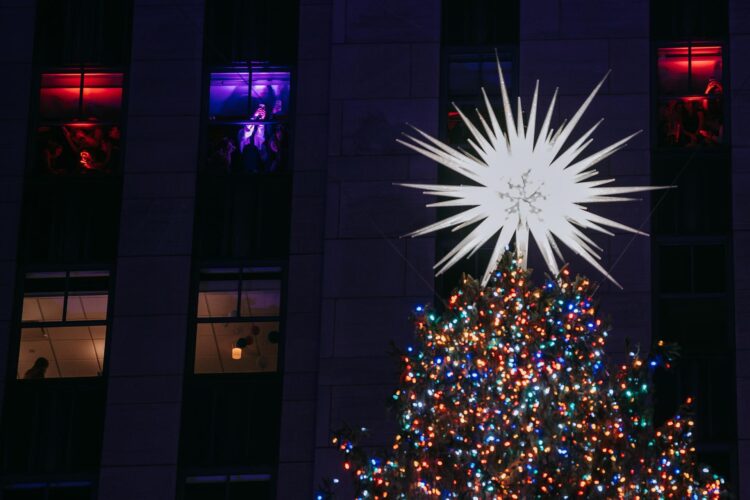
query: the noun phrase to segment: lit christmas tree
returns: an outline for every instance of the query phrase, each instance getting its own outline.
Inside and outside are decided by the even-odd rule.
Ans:
[[[599,498],[719,498],[725,491],[723,480],[695,462],[695,450],[691,444],[693,428],[688,399],[672,419],[655,429],[651,409],[653,369],[669,363],[668,349],[658,349],[645,359],[632,352],[629,361],[610,373],[604,351],[608,328],[599,317],[592,296],[594,286],[585,278],[572,278],[566,269],[539,288],[530,283],[529,274],[514,255],[507,252],[486,286],[467,277],[451,297],[443,315],[429,308],[416,309],[416,346],[401,355],[403,367],[400,387],[393,395],[399,428],[392,447],[387,453],[371,454],[358,446],[355,433],[343,431],[333,440],[345,454],[344,467],[354,475],[357,497],[366,499],[590,497]]]

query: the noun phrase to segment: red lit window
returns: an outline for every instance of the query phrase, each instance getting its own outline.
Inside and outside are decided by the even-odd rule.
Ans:
[[[38,143],[36,166],[38,171],[49,174],[85,174],[110,173],[117,168],[119,161],[120,139],[120,119],[122,107],[122,87],[123,75],[119,73],[89,72],[67,72],[63,73],[46,73],[42,75],[39,102],[39,124],[37,138]]]
[[[659,110],[658,145],[666,147],[688,147],[717,145],[723,142],[724,132],[723,105],[723,60],[722,47],[717,45],[707,45],[697,46],[686,46],[658,48],[657,70],[658,74]]]

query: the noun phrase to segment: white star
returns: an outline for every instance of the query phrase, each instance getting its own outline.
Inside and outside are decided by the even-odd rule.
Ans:
[[[583,151],[592,143],[591,135],[600,124],[601,120],[571,144],[563,148],[581,117],[606,79],[606,74],[568,123],[564,121],[557,131],[549,128],[557,95],[556,89],[538,133],[536,119],[539,84],[537,80],[527,126],[523,123],[521,102],[518,98],[517,116],[514,120],[501,68],[497,61],[505,125],[501,126],[483,88],[483,95],[489,122],[477,109],[478,125],[474,124],[453,104],[472,136],[468,141],[474,153],[452,147],[416,128],[417,137],[405,134],[407,140],[397,140],[402,144],[468,178],[473,185],[400,184],[407,187],[423,190],[424,194],[446,198],[427,207],[468,207],[462,212],[408,234],[414,237],[448,228],[454,231],[476,224],[473,230],[435,265],[438,276],[465,257],[469,257],[499,232],[495,245],[481,283],[486,284],[502,253],[514,236],[518,254],[524,256],[528,253],[529,235],[533,236],[550,271],[555,275],[559,273],[557,258],[563,260],[557,241],[561,242],[592,265],[616,285],[621,286],[599,263],[601,249],[581,230],[590,229],[613,236],[606,227],[647,235],[640,231],[588,211],[585,204],[633,200],[615,195],[662,189],[654,186],[603,187],[616,179],[591,180],[599,173],[592,167],[626,145],[639,131],[593,154],[582,156]]]

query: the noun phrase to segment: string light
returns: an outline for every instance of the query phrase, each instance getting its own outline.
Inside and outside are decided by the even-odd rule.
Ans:
[[[638,352],[631,353],[629,361],[610,373],[603,358],[607,326],[598,316],[592,297],[593,286],[585,277],[572,278],[568,270],[537,288],[529,284],[529,274],[513,254],[507,253],[487,286],[466,278],[449,301],[449,308],[442,316],[427,306],[416,308],[416,346],[401,354],[402,369],[401,385],[392,398],[397,410],[399,430],[389,451],[374,455],[357,445],[360,433],[344,429],[332,441],[345,455],[344,469],[353,473],[359,499],[581,497],[624,498],[719,498],[725,491],[724,480],[696,462],[689,400],[662,427],[654,428],[650,409],[653,369],[669,362],[663,342],[648,359],[640,359]]]

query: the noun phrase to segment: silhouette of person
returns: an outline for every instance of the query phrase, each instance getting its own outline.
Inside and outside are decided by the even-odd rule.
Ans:
[[[45,378],[46,371],[49,365],[49,361],[44,357],[38,357],[31,368],[27,370],[23,378],[26,379],[41,379]]]

